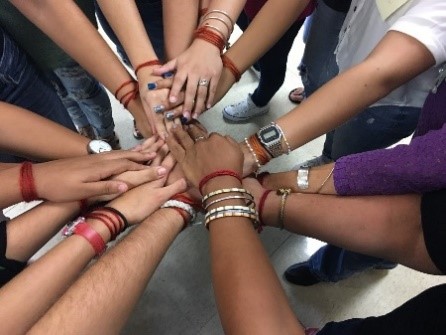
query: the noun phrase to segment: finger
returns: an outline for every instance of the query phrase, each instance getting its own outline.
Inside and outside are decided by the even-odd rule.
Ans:
[[[166,201],[176,194],[184,192],[187,188],[187,184],[184,178],[181,178],[173,183],[173,184],[166,186],[161,189],[162,191],[162,196],[165,200]]]
[[[185,151],[176,138],[173,134],[173,133],[167,137],[166,141],[168,145],[170,151],[174,157],[176,161],[180,162],[184,159],[185,153]]]
[[[187,151],[188,149],[192,148],[195,142],[194,141],[187,132],[180,127],[176,126],[175,128],[174,126],[172,133],[176,138],[177,139],[179,144]]]
[[[205,133],[208,135],[209,133],[205,126],[198,120],[194,119],[190,121],[190,124],[192,124],[199,128],[200,129]]]
[[[176,59],[174,59],[159,67],[153,70],[153,74],[160,76],[167,72],[171,72],[175,71],[177,66],[177,62]]]
[[[188,77],[185,93],[184,101],[183,106],[183,114],[188,115],[192,113],[194,105],[198,87],[197,84],[199,79],[196,75],[192,74],[191,73]]]
[[[146,153],[154,153],[156,154],[159,150],[165,143],[165,141],[161,139],[158,139],[156,142],[146,147],[145,146],[141,152]]]
[[[120,159],[125,159],[136,162],[144,162],[151,158],[151,154],[142,152],[127,150],[113,150],[115,151],[100,153],[95,155],[91,155],[84,158],[91,160],[93,162],[101,162]]]
[[[137,171],[144,170],[150,167],[131,161],[127,159],[116,159],[114,160],[106,161],[98,163],[94,165],[94,171],[89,174],[84,174],[84,182],[94,182],[107,179],[114,175],[118,175],[127,171]]]
[[[169,77],[171,78],[166,78],[160,79],[155,82],[149,82],[147,85],[147,89],[150,91],[158,89],[170,89],[172,86],[174,80],[173,77]]]
[[[204,138],[206,139],[208,137],[207,132],[204,131],[200,128],[193,124],[192,124],[187,127],[187,131],[191,138],[195,140],[193,141],[197,141],[198,138]]]
[[[199,85],[196,92],[196,98],[195,105],[193,109],[193,118],[195,119],[205,110],[205,106],[206,100],[208,93],[208,86]]]
[[[205,108],[205,110],[209,109],[213,106],[214,102],[215,95],[217,90],[218,82],[218,80],[214,80],[214,77],[210,82],[210,84],[207,97]]]
[[[139,171],[132,171],[126,172],[117,176],[113,177],[113,180],[123,182],[127,184],[130,189],[145,183],[154,181],[165,177],[168,173],[168,169],[165,167],[156,166],[151,168]]]
[[[164,167],[170,171],[173,169],[176,163],[176,161],[174,157],[170,152],[164,159],[161,164]]]
[[[174,79],[172,85],[169,96],[169,102],[173,104],[177,103],[179,94],[183,87],[186,81],[188,80],[187,73],[179,72],[177,72],[173,79]]]
[[[140,147],[140,151],[147,151],[152,145],[158,141],[158,136],[156,135],[154,135],[149,138],[144,140],[143,142],[138,145]]]
[[[156,157],[152,162],[153,167],[154,166],[158,166],[161,165],[162,162],[169,152],[169,148],[168,148],[167,144],[164,144],[159,150]]]

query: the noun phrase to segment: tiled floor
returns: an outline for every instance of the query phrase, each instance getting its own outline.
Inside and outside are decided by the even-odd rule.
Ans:
[[[363,273],[336,284],[321,284],[307,288],[292,286],[282,279],[282,272],[291,264],[305,259],[323,244],[319,241],[294,235],[284,231],[266,229],[261,235],[262,241],[281,280],[292,307],[306,326],[319,326],[331,320],[382,314],[387,312],[428,287],[446,282],[444,278],[421,274],[401,266],[389,272],[376,270]],[[184,231],[175,241],[159,266],[122,334],[201,334],[206,335],[223,334],[214,301],[210,273],[207,232],[201,225]],[[238,125],[224,123],[220,112],[224,106],[244,98],[256,85],[257,76],[249,70],[218,105],[201,117],[201,121],[211,130],[231,135],[239,140],[291,109],[293,105],[287,99],[288,92],[301,83],[296,68],[301,56],[303,46],[299,35],[289,57],[289,69],[285,84],[272,100],[270,113],[248,124]],[[286,170],[296,163],[320,154],[324,138],[319,138],[297,150],[291,156],[276,160],[270,170]],[[118,133],[124,147],[131,147],[135,142],[131,135],[132,122],[130,117],[119,105],[114,104],[114,113]],[[10,215],[15,210],[9,210]]]

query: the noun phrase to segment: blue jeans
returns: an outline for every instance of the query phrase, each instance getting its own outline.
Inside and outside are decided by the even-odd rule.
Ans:
[[[111,138],[114,134],[114,123],[112,115],[112,107],[108,96],[105,90],[97,80],[95,79],[78,64],[75,61],[71,60],[62,67],[56,69],[51,73],[47,74],[49,77],[77,129],[91,125],[97,138]]]
[[[40,115],[48,119],[75,131],[75,128],[67,112],[52,86],[46,79],[44,75],[38,71],[28,59],[24,51],[22,51],[4,30],[0,27],[0,101],[21,107]],[[24,159],[17,157],[8,154],[0,153],[0,162],[18,162]],[[17,134],[19,138],[21,134]]]
[[[150,39],[152,45],[159,59],[163,61],[165,60],[163,27],[162,0],[135,0],[136,4],[138,8],[140,15]],[[96,1],[95,0],[96,13],[99,21],[104,31],[115,45],[120,56],[125,64],[131,67],[131,64],[125,51],[122,45],[110,26]]]
[[[253,102],[259,107],[266,106],[282,85],[284,81],[286,73],[286,66],[289,52],[291,48],[295,38],[303,24],[304,20],[294,21],[292,25],[284,34],[257,62],[260,72],[260,79],[257,87],[251,97]],[[245,22],[239,19],[238,24],[243,31],[248,27],[243,26]]]
[[[390,106],[369,107],[353,118],[326,135],[323,152],[325,156],[334,160],[346,155],[386,147],[412,134],[417,124],[421,108]],[[339,71],[334,52],[337,46],[339,33],[344,21],[346,14],[332,9],[322,1],[318,1],[318,6],[313,14],[311,26],[302,62],[303,66],[301,72],[306,95],[310,95],[320,87],[337,75]],[[382,259],[356,253],[330,245],[323,247],[310,257],[309,262],[310,271],[321,280],[334,282],[348,277],[354,273],[375,267],[389,267],[393,264]]]

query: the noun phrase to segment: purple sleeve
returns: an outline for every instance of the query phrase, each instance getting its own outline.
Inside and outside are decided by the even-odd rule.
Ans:
[[[446,188],[446,124],[440,129],[431,131],[422,136],[414,138],[409,145],[399,145],[393,148],[377,150],[342,157],[336,161],[334,172],[334,183],[337,193],[341,195],[367,195],[421,193]]]

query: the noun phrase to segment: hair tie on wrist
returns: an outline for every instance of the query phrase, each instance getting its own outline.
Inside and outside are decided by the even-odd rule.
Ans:
[[[36,189],[32,170],[33,164],[27,161],[22,163],[20,168],[19,185],[23,200],[27,202],[33,201],[39,199]]]

